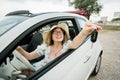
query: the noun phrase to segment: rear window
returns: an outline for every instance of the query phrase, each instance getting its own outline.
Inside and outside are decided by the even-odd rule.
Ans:
[[[2,35],[9,30],[20,23],[26,20],[27,18],[28,20],[28,17],[16,16],[5,16],[7,17],[0,18],[0,37]]]

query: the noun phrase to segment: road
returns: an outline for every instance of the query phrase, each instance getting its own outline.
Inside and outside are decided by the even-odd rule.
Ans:
[[[99,39],[103,47],[104,53],[103,51],[102,60],[101,67],[99,72],[97,76],[89,76],[91,77],[87,80],[120,80],[120,31],[108,30],[104,30],[102,31],[101,31],[99,35]]]

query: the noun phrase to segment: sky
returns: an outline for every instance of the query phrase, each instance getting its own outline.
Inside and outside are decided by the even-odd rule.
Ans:
[[[33,13],[49,12],[56,11],[60,12],[65,11],[71,11],[75,10],[73,6],[69,6],[68,1],[69,0],[0,0],[0,17],[3,16],[8,13],[13,11],[20,10],[28,10]],[[103,8],[100,13],[98,17],[98,15],[92,15],[91,18],[93,20],[99,20],[101,16],[102,17],[108,16],[108,20],[111,20],[113,18],[114,12],[120,12],[120,0],[98,0],[101,5],[102,3],[103,7]]]

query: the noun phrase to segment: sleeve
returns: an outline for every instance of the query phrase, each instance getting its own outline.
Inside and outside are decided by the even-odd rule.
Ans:
[[[45,49],[46,51],[47,45],[45,44],[44,44],[37,46],[37,48],[35,50],[36,53],[40,56],[45,54]]]
[[[69,44],[73,41],[69,40],[67,41],[63,44],[63,53],[67,51],[68,49]]]

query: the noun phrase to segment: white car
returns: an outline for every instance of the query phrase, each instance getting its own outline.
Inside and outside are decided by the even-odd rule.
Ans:
[[[102,51],[103,53],[102,47],[98,39],[97,40],[97,35],[93,36],[89,35],[84,41],[78,48],[73,50],[69,50],[60,56],[43,67],[37,70],[36,71],[33,64],[37,62],[40,61],[45,57],[43,56],[35,60],[29,61],[15,50],[15,49],[18,45],[22,46],[25,50],[29,52],[33,51],[36,47],[36,46],[41,44],[43,42],[44,38],[43,32],[50,29],[53,25],[60,23],[65,23],[69,26],[69,30],[71,38],[71,40],[81,31],[85,22],[88,21],[87,18],[77,14],[64,12],[49,12],[37,14],[33,14],[28,11],[15,11],[17,12],[12,12],[8,14],[2,18],[0,18],[0,80],[15,80],[19,79],[28,80],[74,80],[87,80],[91,74],[96,75],[99,71],[101,63],[102,55]],[[34,72],[32,74],[28,76],[21,74],[23,70],[30,70]],[[95,37],[96,41],[93,40]]]

